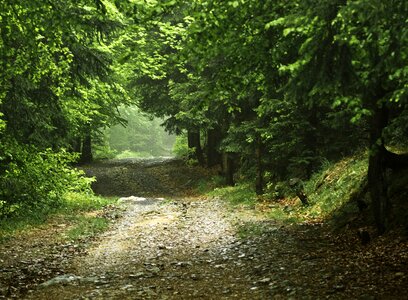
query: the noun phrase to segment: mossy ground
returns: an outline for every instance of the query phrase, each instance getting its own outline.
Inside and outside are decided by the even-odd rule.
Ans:
[[[217,187],[207,194],[211,197],[218,197],[224,199],[234,207],[240,207],[253,208],[262,213],[269,219],[285,224],[324,223],[336,230],[349,227],[373,226],[373,221],[368,193],[360,191],[366,186],[366,177],[368,166],[368,154],[367,152],[345,158],[336,163],[326,164],[324,168],[317,172],[307,181],[303,183],[303,190],[308,198],[309,205],[303,205],[299,198],[291,192],[289,184],[283,189],[287,192],[276,199],[276,194],[268,192],[261,196],[257,196],[253,187],[247,183],[239,184],[233,187]],[[389,192],[391,207],[389,219],[391,228],[407,226],[408,216],[407,200],[408,192],[408,171],[400,171],[389,174]],[[365,206],[363,212],[358,206],[357,200]]]

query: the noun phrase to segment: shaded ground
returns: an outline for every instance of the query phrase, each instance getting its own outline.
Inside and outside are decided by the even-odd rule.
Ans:
[[[97,191],[111,195],[120,192],[122,196],[133,196],[122,201],[122,216],[114,222],[110,230],[93,241],[85,241],[74,244],[61,244],[54,237],[67,229],[59,224],[52,223],[42,229],[4,244],[0,245],[1,281],[4,285],[1,291],[6,298],[49,299],[408,299],[408,241],[390,235],[376,240],[364,247],[351,235],[333,235],[322,225],[285,226],[266,220],[254,210],[230,210],[221,200],[192,197],[187,184],[181,189],[179,182],[197,181],[205,174],[174,161],[147,163],[125,161],[123,166],[121,162],[114,162],[111,169],[105,164],[88,167],[88,171],[105,178],[104,185],[94,186]],[[144,186],[137,183],[132,192],[127,193],[121,181],[130,181],[126,174],[143,174],[140,164],[146,171],[145,185],[154,182],[164,185],[155,196],[153,188],[139,189]],[[157,199],[166,195],[167,188],[173,200]],[[183,193],[191,196],[181,197]],[[118,185],[123,187],[116,191]]]
[[[143,197],[164,197],[185,196],[190,194],[192,188],[196,186],[198,182],[208,176],[209,171],[204,169],[187,165],[181,160],[163,157],[165,158],[141,159],[123,159],[104,161],[90,165],[83,166],[82,169],[90,176],[95,176],[98,180],[93,184],[93,188],[96,193],[106,196],[114,196],[125,197],[133,195]]]

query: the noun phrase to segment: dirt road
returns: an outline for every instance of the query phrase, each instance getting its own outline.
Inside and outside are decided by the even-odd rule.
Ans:
[[[398,240],[384,248],[380,238],[368,246],[359,245],[355,238],[333,235],[321,225],[282,225],[266,219],[254,210],[228,208],[221,199],[210,199],[194,196],[189,191],[189,186],[203,178],[193,168],[182,166],[176,161],[118,161],[88,167],[86,171],[102,179],[95,188],[98,193],[125,197],[120,201],[124,211],[108,231],[91,243],[83,247],[83,251],[60,259],[60,274],[33,287],[19,297],[30,299],[402,299],[406,298],[408,286],[406,241]],[[129,189],[131,182],[139,176],[144,177],[144,184],[137,183]],[[45,239],[42,247],[49,247]],[[143,189],[143,184],[151,187]]]

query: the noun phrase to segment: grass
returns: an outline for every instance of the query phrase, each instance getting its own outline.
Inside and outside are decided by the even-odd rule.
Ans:
[[[66,239],[71,240],[77,240],[86,238],[91,237],[99,233],[104,231],[108,228],[109,224],[108,220],[102,217],[93,216],[85,215],[81,215],[79,216],[75,216],[71,221],[74,225],[65,235]]]
[[[125,150],[115,156],[115,158],[119,159],[128,158],[152,158],[153,156],[151,153],[147,152],[138,152],[127,150]]]
[[[230,187],[232,186],[226,187],[216,188],[212,191],[208,193],[208,196],[213,197],[218,197],[227,201],[233,206],[243,206],[251,208],[255,207],[258,198],[257,197],[255,191],[251,188],[250,184],[245,183],[236,186]]]
[[[355,215],[358,211],[356,204],[349,201],[353,193],[357,192],[366,176],[368,163],[365,155],[359,155],[346,158],[334,164],[328,164],[318,172],[313,175],[310,180],[304,183],[304,192],[308,197],[309,205],[305,206],[301,204],[300,200],[295,197],[283,199],[269,211],[270,218],[287,223],[312,222],[324,222],[329,221],[333,223],[347,221],[348,216]]]
[[[213,176],[209,179],[203,179],[199,180],[195,189],[198,194],[211,194],[214,190],[219,188],[221,186],[225,185],[225,179],[221,176],[216,175],[218,176]]]
[[[247,222],[243,224],[240,224],[238,227],[237,233],[238,237],[242,238],[242,239],[247,237],[254,236],[259,236],[263,233],[265,232],[265,226],[257,222]]]
[[[311,204],[305,212],[305,215],[309,217],[319,217],[323,219],[327,219],[335,216],[345,209],[351,210],[352,214],[357,208],[355,203],[349,203],[350,196],[360,188],[362,181],[366,178],[368,162],[365,155],[361,155],[343,159],[339,162],[316,174],[305,184],[305,191],[309,198]]]
[[[225,200],[233,207],[245,207],[259,211],[267,218],[283,224],[297,224],[306,222],[310,223],[327,222],[340,226],[358,213],[358,209],[355,203],[350,201],[352,195],[357,192],[366,177],[368,162],[366,153],[342,159],[338,163],[326,164],[321,170],[317,172],[306,182],[304,182],[304,191],[308,197],[309,205],[305,207],[298,198],[291,193],[286,197],[276,200],[272,200],[267,194],[262,196],[257,196],[252,186],[246,183],[231,187],[216,188],[206,194],[211,197],[218,197]],[[250,223],[239,229],[239,235],[254,234],[260,230],[257,225]]]
[[[20,232],[29,230],[33,228],[47,223],[52,218],[56,217],[68,222],[71,226],[70,232],[68,233],[67,238],[72,239],[86,237],[106,229],[108,225],[108,221],[90,212],[98,211],[107,205],[115,203],[117,199],[100,197],[88,194],[72,193],[67,193],[58,207],[43,209],[27,209],[24,214],[2,219],[0,222],[0,241],[9,239]]]

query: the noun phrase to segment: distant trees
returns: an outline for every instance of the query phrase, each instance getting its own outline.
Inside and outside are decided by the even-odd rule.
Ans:
[[[160,126],[163,120],[157,119],[151,119],[136,106],[132,106],[130,107],[121,107],[120,110],[122,117],[127,120],[125,126],[119,124],[110,128],[105,131],[107,143],[111,149],[117,153],[130,154],[141,156],[168,156],[172,154],[172,149],[175,139],[174,135],[170,135],[164,131],[164,128]]]

